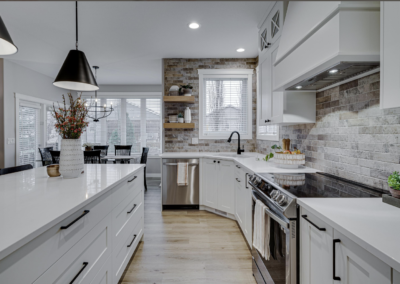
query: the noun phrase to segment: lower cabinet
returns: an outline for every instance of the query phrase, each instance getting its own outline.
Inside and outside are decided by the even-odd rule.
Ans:
[[[361,284],[372,283],[386,284],[397,283],[392,281],[391,275],[392,271],[391,267],[336,230],[325,223],[316,216],[301,207],[300,228],[300,284],[328,283],[337,284]]]
[[[234,177],[233,169],[234,163],[230,161],[226,161],[222,160],[205,158],[202,162],[202,180],[203,184],[202,186],[203,190],[202,194],[203,204],[212,208],[217,209],[232,214],[234,214]]]

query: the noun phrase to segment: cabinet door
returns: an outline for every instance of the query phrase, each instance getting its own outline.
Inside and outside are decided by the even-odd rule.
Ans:
[[[203,204],[210,207],[214,208],[218,208],[218,194],[217,181],[219,178],[217,171],[217,165],[216,160],[210,159],[203,159],[202,181],[203,199]]]
[[[305,210],[301,208],[301,216],[307,215],[307,220],[302,217],[300,219],[300,255],[301,283],[316,284],[325,283],[323,284],[333,283],[332,271],[333,247],[333,229],[316,217]],[[326,231],[321,231],[309,222],[313,223],[318,227]]]
[[[268,124],[269,120],[271,120],[272,114],[272,88],[271,65],[271,52],[269,49],[265,55],[264,60],[260,64],[261,68],[259,69],[261,81],[260,82],[261,95],[260,98],[259,106],[261,109],[261,119],[259,122],[260,125],[264,125]]]
[[[368,283],[391,284],[391,268],[385,263],[349,239],[339,232],[335,230],[334,234],[334,238],[340,240],[340,242],[335,244],[336,254],[336,260],[335,258],[336,267],[335,276],[340,277],[341,281],[336,281],[333,283],[348,284],[364,284]]]
[[[240,180],[241,176],[236,174],[235,179],[235,215],[236,219],[238,222],[243,232],[244,230],[245,221],[244,217],[245,209],[245,205],[243,201],[243,190],[241,186]]]
[[[234,181],[235,183],[234,174],[234,167],[233,162],[227,161],[221,161],[223,160],[217,162],[218,168],[218,172],[216,177],[214,181],[218,180],[218,209],[231,214],[235,214],[234,207]]]
[[[390,108],[400,107],[400,98],[399,94],[400,90],[400,85],[399,81],[400,73],[399,63],[400,57],[399,51],[400,47],[400,36],[398,29],[400,22],[399,13],[400,15],[400,2],[396,1],[385,1],[381,3],[381,61],[380,100],[381,108],[385,109]]]
[[[252,227],[253,223],[252,206],[252,191],[251,186],[247,184],[249,174],[245,172],[244,175],[244,179],[245,181],[243,185],[244,196],[243,201],[245,205],[245,235],[250,247],[252,247]]]

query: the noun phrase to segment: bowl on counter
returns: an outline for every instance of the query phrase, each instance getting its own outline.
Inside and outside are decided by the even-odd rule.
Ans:
[[[305,154],[284,154],[283,152],[279,152],[274,154],[274,161],[277,167],[286,168],[297,168],[305,164]]]
[[[49,176],[50,177],[57,177],[61,175],[59,171],[59,165],[50,165],[48,166],[47,167],[47,173]]]

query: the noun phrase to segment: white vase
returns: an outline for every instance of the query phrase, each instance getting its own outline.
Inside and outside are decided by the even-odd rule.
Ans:
[[[77,178],[82,172],[84,168],[84,164],[83,153],[81,146],[81,138],[77,139],[62,139],[61,144],[60,156],[59,167],[59,171],[63,177],[67,179],[72,178]]]
[[[191,123],[191,109],[190,111],[189,107],[186,107],[184,114],[185,122],[186,123]]]

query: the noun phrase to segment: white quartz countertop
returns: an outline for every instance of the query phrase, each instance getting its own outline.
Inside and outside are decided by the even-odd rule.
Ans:
[[[400,248],[399,244],[400,226],[400,217],[399,219],[400,209],[382,202],[382,198],[300,198],[297,203],[306,209],[334,228],[383,261],[396,270],[400,272]]]
[[[22,246],[95,199],[105,193],[119,183],[127,179],[130,174],[145,166],[138,164],[87,164],[84,169],[84,174],[74,179],[64,179],[60,177],[49,178],[45,167],[0,176],[0,260]]]
[[[296,173],[314,173],[319,171],[313,168],[305,167],[294,169],[285,169],[277,167],[273,161],[273,159],[267,162],[262,159],[266,156],[265,155],[253,152],[246,152],[238,155],[234,152],[170,152],[166,153],[160,154],[160,157],[164,159],[167,158],[183,159],[184,158],[212,158],[224,160],[230,160],[236,162],[242,166],[255,173]]]

